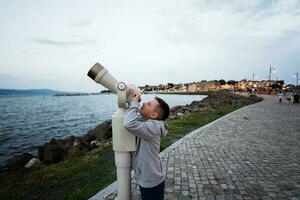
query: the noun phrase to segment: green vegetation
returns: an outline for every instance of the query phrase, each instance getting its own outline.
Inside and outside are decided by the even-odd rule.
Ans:
[[[116,173],[112,148],[111,147],[99,148],[89,152],[82,152],[65,161],[42,168],[37,170],[31,171],[26,170],[17,172],[17,174],[2,174],[0,177],[0,199],[20,199],[24,200],[28,199],[32,200],[37,199],[59,199],[76,200],[87,199],[111,183],[116,180]],[[262,99],[255,96],[247,97],[235,97],[235,101],[228,100],[228,104],[220,106],[212,105],[178,119],[168,119],[167,122],[170,128],[167,136],[161,141],[161,149],[164,149],[191,131],[208,123],[224,115],[244,106],[260,101]]]
[[[9,176],[5,177],[1,176],[0,191],[0,199],[10,200],[11,199],[23,199],[21,200],[30,199],[30,200],[37,199],[74,199],[78,200],[83,199],[85,200],[99,191],[99,189],[106,187],[116,179],[116,171],[114,165],[113,152],[111,147],[104,148],[99,148],[90,152],[82,153],[68,160],[31,172],[21,172],[25,174],[16,181],[12,181]]]

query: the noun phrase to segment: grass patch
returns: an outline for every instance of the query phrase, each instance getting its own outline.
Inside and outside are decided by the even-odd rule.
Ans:
[[[10,182],[9,178],[5,180],[1,176],[0,193],[0,199],[44,199],[68,199],[85,200],[92,196],[100,190],[108,185],[116,179],[116,171],[114,165],[113,151],[111,147],[103,148],[104,149],[99,148],[82,155],[79,155],[75,158],[71,159],[34,171],[30,173],[26,173],[22,180],[12,183]]]
[[[41,169],[29,172],[27,171],[19,172],[18,180],[12,181],[9,174],[0,174],[0,199],[11,200],[15,199],[30,200],[38,199],[49,200],[61,199],[74,200],[84,200],[89,198],[116,180],[116,171],[114,161],[113,151],[111,147],[99,148],[89,152],[82,152],[71,158],[62,162],[45,167]],[[263,100],[260,98],[254,96],[250,97],[238,97],[236,101],[233,101],[224,106],[218,107],[214,106],[210,106],[200,111],[191,113],[180,119],[168,119],[169,129],[168,135],[161,141],[161,150],[165,149],[173,143],[178,140],[191,131],[202,126],[239,108]]]

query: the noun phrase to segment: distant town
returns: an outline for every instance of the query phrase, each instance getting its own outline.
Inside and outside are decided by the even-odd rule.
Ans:
[[[261,80],[263,81],[248,80],[244,79],[239,81],[230,80],[226,81],[222,79],[218,80],[209,81],[203,80],[198,82],[184,83],[175,84],[173,83],[169,83],[165,85],[161,84],[152,86],[153,85],[147,85],[139,87],[144,93],[198,93],[211,91],[228,90],[234,92],[238,91],[239,92],[253,92],[257,93],[276,94],[280,90],[290,90],[299,89],[299,86],[293,85],[292,84],[286,85],[284,84],[284,80]]]
[[[139,86],[139,87],[143,93],[200,93],[204,92],[224,90],[228,90],[232,92],[243,92],[256,93],[273,94],[277,94],[278,91],[300,90],[300,86],[291,84],[286,85],[283,80],[264,80],[260,81],[254,80],[248,80],[244,79],[239,81],[230,80],[226,81],[222,79],[218,80],[209,81],[203,80],[198,82],[184,83],[174,84],[176,83],[171,83],[155,85],[151,85]],[[109,93],[112,91],[106,90],[102,90],[101,93]]]

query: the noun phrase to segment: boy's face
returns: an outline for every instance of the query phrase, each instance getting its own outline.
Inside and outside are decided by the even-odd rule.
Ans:
[[[142,107],[139,110],[139,111],[141,115],[144,119],[157,119],[159,115],[157,111],[156,110],[158,105],[159,107],[159,104],[156,99],[154,99],[148,102],[144,103],[143,103]]]

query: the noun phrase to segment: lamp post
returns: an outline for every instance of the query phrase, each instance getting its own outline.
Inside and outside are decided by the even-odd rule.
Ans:
[[[252,77],[254,78],[252,79],[253,81],[258,78],[256,74],[254,72]]]
[[[269,79],[271,82],[271,78],[272,72],[275,73],[276,73],[276,69],[270,65],[269,72]]]
[[[294,76],[296,79],[296,85],[294,86],[298,86],[299,82],[298,72],[294,74]]]

